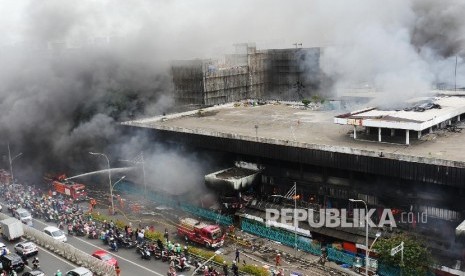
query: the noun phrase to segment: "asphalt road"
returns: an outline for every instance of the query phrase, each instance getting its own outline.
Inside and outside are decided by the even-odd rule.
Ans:
[[[40,269],[47,275],[53,275],[59,269],[64,273],[78,266],[71,263],[57,255],[46,250],[46,249],[39,247],[39,252],[36,256],[39,258],[40,264]],[[2,239],[1,242],[5,244],[11,252],[15,252],[14,245],[21,241],[13,242],[6,241]],[[32,260],[34,257],[30,256],[28,260],[29,265],[25,268],[24,272],[32,270]]]
[[[68,243],[81,250],[90,254],[97,250],[105,250],[116,258],[121,269],[121,275],[135,275],[139,276],[148,275],[152,275],[165,276],[168,270],[169,264],[154,259],[148,260],[141,259],[139,254],[137,254],[135,249],[127,249],[121,248],[116,252],[110,251],[107,245],[104,245],[101,240],[89,239],[86,237],[78,237],[67,235],[68,239],[67,243]],[[40,230],[41,230],[47,226],[56,226],[56,223],[46,223],[40,220],[34,219],[34,228]]]

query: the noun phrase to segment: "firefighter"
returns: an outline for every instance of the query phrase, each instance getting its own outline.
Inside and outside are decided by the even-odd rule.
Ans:
[[[279,266],[280,265],[281,255],[278,253],[276,256],[275,262],[276,260],[276,266]]]
[[[93,198],[91,198],[90,201],[90,212],[92,212],[95,207],[97,203],[95,199]]]

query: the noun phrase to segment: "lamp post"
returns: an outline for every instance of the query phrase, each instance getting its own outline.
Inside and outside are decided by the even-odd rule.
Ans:
[[[122,176],[120,179],[115,182],[112,186],[112,191],[116,185],[117,184],[121,181],[125,179],[126,176]]]
[[[89,154],[94,155],[102,156],[106,159],[108,167],[109,186],[110,190],[110,194],[111,210],[111,214],[115,213],[114,212],[113,192],[113,188],[111,180],[111,176],[110,163],[108,158],[107,155],[106,155],[102,153],[89,152]]]
[[[192,276],[194,276],[199,269],[202,268],[215,257],[223,252],[221,250],[217,250],[213,256],[208,259],[193,271]]]
[[[350,199],[348,200],[351,202],[360,202],[364,203],[366,212],[365,215],[366,236],[366,245],[365,243],[366,249],[365,268],[365,275],[368,276],[368,256],[369,252],[368,243],[368,218],[367,213],[368,215],[368,210],[366,202],[362,200]]]
[[[12,164],[14,160],[22,155],[24,153],[20,153],[13,157],[12,159],[11,154],[9,143],[7,144],[8,148],[9,160],[10,170],[10,174],[12,179],[12,183],[16,182],[14,180],[13,168]]]

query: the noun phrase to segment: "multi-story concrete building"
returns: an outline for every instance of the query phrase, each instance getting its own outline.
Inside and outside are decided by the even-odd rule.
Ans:
[[[172,73],[175,90],[175,99],[178,104],[210,105],[219,104],[250,98],[258,99],[263,98],[301,99],[319,87],[321,74],[319,64],[320,48],[302,48],[257,50],[255,46],[247,44],[237,44],[235,53],[225,56],[224,61],[214,60],[198,60],[176,61],[172,63]]]

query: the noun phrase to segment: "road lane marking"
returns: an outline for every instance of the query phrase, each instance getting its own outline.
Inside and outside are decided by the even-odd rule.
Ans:
[[[158,272],[150,269],[132,261],[122,257],[118,255],[112,254],[114,253],[109,252],[103,248],[95,245],[84,240],[80,238],[76,237],[75,238],[89,245],[94,247],[105,251],[111,255],[134,265],[150,272],[156,275],[161,276],[165,276],[165,274],[161,274]],[[49,226],[50,225],[37,219],[33,218],[33,220],[43,225]],[[52,253],[47,251],[47,253],[52,254]]]
[[[130,263],[146,270],[159,276],[166,276],[163,274],[161,274],[155,271],[143,266],[132,261],[122,257],[118,255],[116,255],[108,251],[103,248],[93,244],[80,238],[76,237],[75,238],[89,245],[99,249],[103,250],[109,254],[118,258],[126,261]]]

